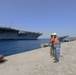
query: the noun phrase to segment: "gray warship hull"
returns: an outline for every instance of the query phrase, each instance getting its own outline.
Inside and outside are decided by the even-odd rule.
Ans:
[[[0,40],[10,40],[8,39],[13,40],[19,40],[17,39],[24,40],[33,40],[37,39],[41,34],[42,36],[42,33],[33,32],[27,31],[23,31],[15,29],[3,27],[0,27]]]

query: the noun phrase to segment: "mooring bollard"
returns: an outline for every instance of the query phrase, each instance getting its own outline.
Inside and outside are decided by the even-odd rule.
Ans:
[[[4,55],[0,55],[0,60],[4,58]]]

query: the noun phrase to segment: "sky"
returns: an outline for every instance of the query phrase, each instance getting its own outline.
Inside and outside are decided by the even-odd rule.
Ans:
[[[72,36],[76,36],[76,0],[0,0],[0,26],[7,27],[9,27],[17,29],[30,31],[35,32],[40,32],[44,34],[38,38],[49,38],[51,33],[53,32],[57,33],[58,36],[62,36],[67,35]]]

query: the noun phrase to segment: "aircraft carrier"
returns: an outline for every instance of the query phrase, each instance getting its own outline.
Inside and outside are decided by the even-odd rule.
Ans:
[[[9,27],[0,27],[0,40],[10,40],[8,39],[13,40],[19,40],[17,39],[22,40],[34,40],[38,39],[39,36],[43,34],[42,33],[36,32],[27,31],[14,29]]]

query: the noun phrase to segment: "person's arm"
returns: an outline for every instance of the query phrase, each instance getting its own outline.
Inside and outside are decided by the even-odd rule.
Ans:
[[[64,36],[62,37],[57,38],[61,41],[65,38],[69,36]]]
[[[54,42],[54,38],[50,38],[50,43],[53,43]]]

